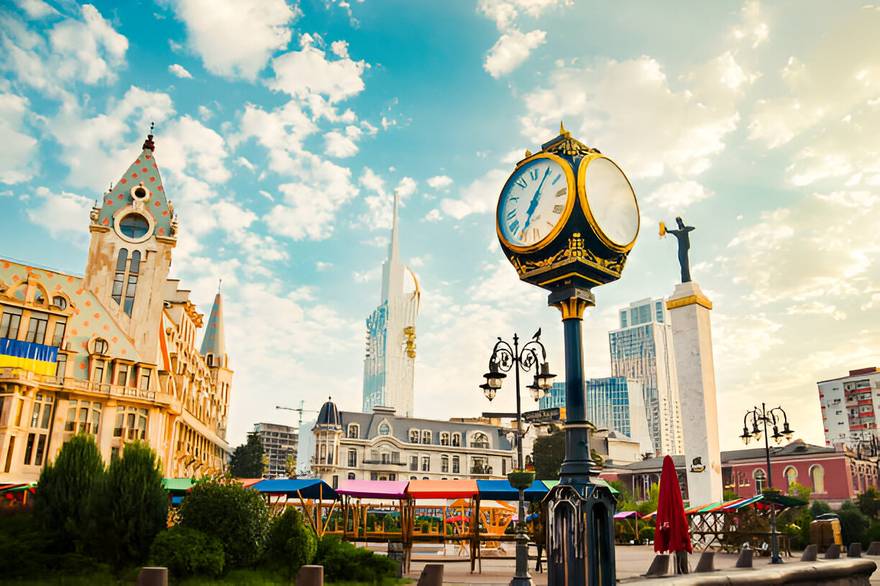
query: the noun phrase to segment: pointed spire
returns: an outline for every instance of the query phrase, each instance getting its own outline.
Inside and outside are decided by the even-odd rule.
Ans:
[[[225,338],[223,314],[222,301],[222,297],[218,286],[218,291],[215,297],[213,305],[203,339],[200,351],[202,355],[214,354],[216,362],[210,366],[219,365],[226,366],[226,357]]]
[[[155,151],[155,144],[153,140],[154,136],[153,134],[154,128],[154,124],[152,121],[150,125],[150,130],[148,135],[142,147],[143,150]]]
[[[399,192],[395,188],[393,199],[393,206],[392,229],[390,246],[389,251],[389,260],[396,260],[399,256],[399,233],[398,219],[399,197]]]
[[[400,260],[399,249],[399,223],[398,219],[399,197],[399,193],[396,189],[394,193],[391,240],[390,239],[388,257],[383,266],[383,273],[382,296],[381,302],[388,300],[390,295],[398,295],[402,290],[402,286],[403,272],[404,268]]]

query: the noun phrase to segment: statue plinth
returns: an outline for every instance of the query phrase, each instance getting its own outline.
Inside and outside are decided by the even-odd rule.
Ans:
[[[717,400],[710,319],[711,303],[695,281],[677,284],[667,304],[670,316],[675,354],[684,442],[689,501],[691,506],[720,502],[723,497],[720,450],[718,431]]]

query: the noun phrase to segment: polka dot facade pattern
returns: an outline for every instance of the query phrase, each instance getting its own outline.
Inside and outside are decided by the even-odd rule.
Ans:
[[[138,159],[134,161],[109,193],[105,195],[104,204],[99,212],[98,223],[104,226],[113,227],[113,216],[120,209],[131,204],[133,200],[130,191],[131,184],[136,185],[143,181],[152,191],[150,212],[155,221],[157,235],[164,236],[171,233],[171,215],[169,205],[164,193],[164,188],[158,168],[154,161],[150,166],[145,166],[145,161],[153,160],[149,150],[145,150]]]

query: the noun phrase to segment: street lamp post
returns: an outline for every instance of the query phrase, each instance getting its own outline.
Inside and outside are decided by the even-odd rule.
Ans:
[[[768,489],[772,491],[773,487],[770,452],[768,426],[772,426],[773,432],[772,437],[777,444],[784,438],[788,440],[794,434],[789,425],[786,412],[779,406],[768,410],[763,402],[760,407],[755,407],[744,414],[743,425],[743,433],[740,437],[747,445],[752,438],[759,442],[762,435],[761,424],[763,427],[763,431],[767,469]],[[784,563],[779,553],[778,535],[776,523],[776,511],[775,504],[771,503],[771,564],[779,564]],[[748,420],[751,416],[751,430],[749,430]],[[780,433],[779,426],[780,421],[784,426]]]
[[[488,400],[493,400],[507,373],[514,370],[516,391],[516,413],[517,427],[516,431],[517,467],[520,472],[524,470],[522,445],[524,433],[522,423],[520,372],[534,371],[534,382],[528,386],[534,400],[539,400],[551,388],[554,375],[550,373],[545,348],[540,341],[540,328],[530,341],[520,348],[518,334],[513,334],[513,346],[499,337],[494,347],[489,360],[489,370],[484,376],[487,381],[479,386]],[[528,538],[525,528],[525,491],[527,487],[522,481],[517,485],[519,501],[516,534],[516,562],[515,575],[510,582],[511,586],[531,586],[533,583],[528,570]]]

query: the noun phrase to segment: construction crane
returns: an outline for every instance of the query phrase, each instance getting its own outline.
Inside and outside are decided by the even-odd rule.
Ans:
[[[317,410],[310,410],[304,409],[304,400],[301,400],[298,408],[294,408],[290,407],[276,405],[276,409],[280,410],[284,410],[298,412],[299,416],[297,430],[302,426],[304,412],[313,413],[317,413]]]

